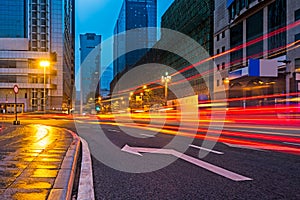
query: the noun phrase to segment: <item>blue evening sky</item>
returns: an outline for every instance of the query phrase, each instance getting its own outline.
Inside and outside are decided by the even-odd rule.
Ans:
[[[76,70],[80,64],[79,47],[79,34],[90,33],[94,33],[102,35],[102,41],[112,36],[113,35],[113,31],[123,0],[76,0],[76,31]],[[157,0],[158,4],[158,26],[160,26],[160,21],[161,17],[174,0]]]

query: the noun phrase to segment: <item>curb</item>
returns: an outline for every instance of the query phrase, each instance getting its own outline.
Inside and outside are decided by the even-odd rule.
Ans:
[[[94,192],[93,179],[92,166],[91,157],[89,149],[88,144],[83,138],[79,138],[81,139],[82,147],[82,159],[80,176],[79,183],[78,194],[77,199],[84,200],[84,199],[89,200],[94,200],[95,198]]]
[[[79,157],[80,143],[80,139],[78,135],[77,135],[73,132],[69,130],[65,129],[68,132],[73,136],[73,141],[68,149],[68,150],[63,160],[61,167],[55,180],[53,188],[52,188],[48,197],[48,200],[59,200],[57,199],[66,200],[70,200],[72,196],[72,192],[76,171],[77,161]]]

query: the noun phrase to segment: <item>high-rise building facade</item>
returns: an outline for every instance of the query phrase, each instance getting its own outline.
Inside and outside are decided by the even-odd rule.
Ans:
[[[0,5],[0,77],[0,102],[2,111],[9,112],[14,112],[14,101],[13,86],[17,84],[19,88],[17,108],[19,112],[24,111],[33,111],[49,109],[58,109],[58,110],[70,108],[72,100],[72,95],[74,84],[74,53],[75,21],[75,0],[69,0],[3,0]],[[50,64],[45,71],[39,63],[43,60],[47,60]]]
[[[114,55],[115,59],[113,69],[114,77],[126,69],[130,69],[146,52],[146,48],[153,46],[157,40],[157,32],[152,29],[150,30],[145,29],[145,30],[140,31],[137,37],[132,38],[132,37],[121,36],[114,39]],[[114,30],[114,34],[116,35],[126,31],[139,28],[156,27],[157,25],[157,0],[124,0]],[[133,42],[135,46],[139,47],[140,50],[129,53],[127,53],[127,49],[130,44],[131,46]],[[141,48],[145,48],[144,50]]]
[[[213,75],[209,73],[205,76],[202,74],[198,75],[199,71],[194,68],[187,70],[183,69],[189,66],[189,65],[197,63],[203,59],[207,58],[213,54],[213,20],[214,2],[209,0],[196,1],[184,0],[175,0],[162,17],[161,24],[162,28],[174,30],[184,34],[196,42],[206,51],[206,55],[202,55],[202,58],[197,55],[193,55],[197,52],[197,47],[191,46],[181,50],[183,52],[187,52],[194,62],[189,64],[186,60],[178,58],[176,55],[170,53],[166,53],[160,56],[162,62],[178,71],[183,70],[184,72],[182,73],[192,86],[196,94],[200,95],[211,96],[210,93],[213,89],[213,80],[212,82]],[[212,66],[208,65],[202,67],[201,71],[206,73],[211,71]],[[184,46],[184,41],[176,41],[177,45],[182,43],[181,47]],[[164,39],[164,30],[162,30],[162,42]]]
[[[275,94],[281,94],[299,91],[300,53],[299,42],[300,44],[300,2],[291,0],[267,0],[263,1],[257,0],[215,0],[214,54],[215,54],[216,71],[220,72],[221,76],[215,77],[215,93],[217,94],[224,84],[229,98],[249,97]],[[239,106],[256,106],[262,103],[266,104],[276,102],[276,99],[258,99],[249,101],[239,102]]]
[[[101,35],[97,35],[94,33],[87,33],[85,34],[81,34],[80,37],[80,59],[81,63],[80,72],[80,85],[81,103],[83,104],[87,103],[88,99],[91,98],[95,98],[90,95],[94,94],[99,95],[99,80],[101,72]],[[98,85],[97,89],[94,85]]]

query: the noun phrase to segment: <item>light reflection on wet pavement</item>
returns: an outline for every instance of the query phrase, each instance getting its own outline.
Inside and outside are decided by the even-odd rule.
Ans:
[[[20,126],[16,129],[12,131],[6,131],[0,132],[0,199],[14,199],[23,200],[28,199],[32,200],[39,199],[37,200],[47,199],[56,177],[58,173],[64,157],[73,139],[71,135],[62,129],[41,125],[30,125],[28,126]]]

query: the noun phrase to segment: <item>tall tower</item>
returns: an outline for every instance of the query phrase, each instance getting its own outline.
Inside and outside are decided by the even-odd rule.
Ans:
[[[123,32],[134,29],[141,28],[153,27],[157,27],[157,0],[124,0],[123,4],[118,17],[114,30],[114,34],[116,35]],[[114,57],[117,58],[114,62],[114,77],[126,69],[130,69],[146,52],[146,50],[141,50],[130,53],[123,55],[127,50],[128,46],[133,43],[137,46],[145,48],[148,48],[153,46],[157,40],[157,33],[152,30],[141,31],[137,38],[120,37],[116,37],[114,41]]]
[[[90,94],[96,94],[96,96],[100,96],[100,87],[99,82],[101,71],[101,35],[97,35],[93,33],[80,34],[80,59],[81,63],[80,72],[80,95],[81,105],[86,104],[89,98],[96,98],[93,96]],[[97,88],[93,87],[97,84]]]

